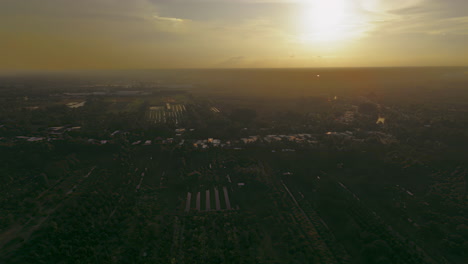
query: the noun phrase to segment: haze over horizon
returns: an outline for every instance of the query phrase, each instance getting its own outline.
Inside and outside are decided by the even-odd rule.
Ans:
[[[461,0],[442,1],[438,0],[308,0],[217,0],[129,0],[43,0],[39,1],[17,0],[12,1],[2,0],[0,4],[0,71],[23,70],[66,70],[188,68],[290,68],[313,67],[377,67],[426,66],[466,66],[468,62],[468,2]]]

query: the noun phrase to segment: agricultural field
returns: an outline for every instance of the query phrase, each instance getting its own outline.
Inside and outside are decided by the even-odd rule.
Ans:
[[[7,184],[1,195],[2,209],[1,228],[2,263],[34,262],[40,256],[40,261],[57,263],[73,257],[79,262],[92,262],[96,258],[104,262],[167,263],[375,263],[378,260],[387,260],[393,263],[442,263],[438,255],[428,254],[414,242],[403,238],[399,232],[389,227],[385,221],[346,184],[324,172],[309,169],[317,164],[304,166],[290,160],[293,154],[277,154],[258,150],[239,152],[231,150],[214,149],[205,151],[191,151],[153,146],[134,146],[130,148],[120,148],[110,145],[82,150],[68,156],[67,160],[49,165],[47,176],[41,174],[19,177]],[[13,200],[21,201],[22,197],[27,197],[19,208],[11,206]],[[338,210],[328,211],[330,206]],[[255,158],[260,155],[262,160]]]
[[[106,105],[108,114],[109,113],[134,112],[138,112],[143,104],[145,103],[145,99],[140,97],[105,97],[102,102]]]
[[[421,117],[411,118],[414,108],[394,107],[403,113],[386,116],[386,124],[375,124],[378,117],[360,112],[361,104],[353,99],[326,101],[318,98],[291,100],[259,100],[219,97],[194,97],[188,93],[155,92],[147,96],[50,96],[34,97],[14,96],[2,102],[0,115],[0,263],[315,263],[370,264],[466,263],[468,230],[466,223],[467,174],[465,152],[466,133],[459,124],[464,112],[445,111],[439,120],[431,120],[431,112],[417,112]],[[346,122],[341,117],[355,105],[357,110],[353,121]],[[66,103],[87,101],[78,108],[67,108]],[[208,142],[205,148],[196,148],[197,142]]]
[[[408,189],[390,182],[395,180],[396,167],[380,173],[380,177],[386,176],[387,182],[372,183],[372,189],[363,185],[362,180],[370,181],[377,173],[367,172],[365,158],[361,156],[362,164],[358,164],[359,176],[351,174],[351,170],[344,170],[335,164],[332,168],[316,153],[308,152],[263,155],[267,159],[288,193],[298,206],[303,214],[313,222],[318,232],[330,246],[335,255],[344,255],[338,252],[348,252],[350,263],[458,263],[453,259],[449,259],[437,249],[436,234],[430,232],[425,218],[433,219],[436,209],[432,204],[432,200],[426,200],[414,193],[413,188]],[[444,224],[451,225],[453,229],[462,230],[460,219],[455,217],[447,217],[438,212],[438,216],[452,219]],[[462,181],[460,175],[464,172],[457,167],[452,174],[451,184]],[[453,197],[462,193],[461,188],[451,188]],[[455,198],[449,206],[463,208]],[[447,181],[448,176],[444,174],[444,183],[437,186],[443,186]],[[444,214],[454,213],[446,209]],[[360,178],[367,174],[367,178]]]
[[[149,122],[157,124],[158,123],[172,123],[178,126],[184,119],[186,111],[186,106],[182,104],[176,104],[166,103],[166,106],[150,106],[147,114],[147,118]]]
[[[214,113],[220,113],[221,111],[216,107],[211,107],[210,110],[211,111]]]
[[[223,210],[233,210],[233,208],[230,201],[229,194],[227,187],[223,186],[221,190],[216,187],[203,191],[195,193],[188,192],[187,194],[185,212],[191,212],[192,210],[209,212],[212,210],[220,211]]]

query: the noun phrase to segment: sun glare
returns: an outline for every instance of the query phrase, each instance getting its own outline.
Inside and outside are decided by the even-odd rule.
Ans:
[[[304,42],[325,43],[329,43],[348,39],[352,37],[354,32],[352,26],[354,22],[354,15],[351,8],[349,6],[349,1],[343,0],[310,0],[303,4],[300,17],[300,40]]]

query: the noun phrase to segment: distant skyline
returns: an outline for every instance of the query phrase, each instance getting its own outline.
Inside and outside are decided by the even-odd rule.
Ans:
[[[165,68],[262,68],[319,67],[454,66],[468,66],[468,1],[462,0],[122,0],[0,0],[0,70],[150,69]]]

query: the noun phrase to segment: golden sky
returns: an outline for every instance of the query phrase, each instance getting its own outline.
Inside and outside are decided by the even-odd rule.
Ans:
[[[464,0],[78,0],[0,0],[0,70],[110,69],[194,68],[319,67],[415,66],[468,66],[468,1]]]

